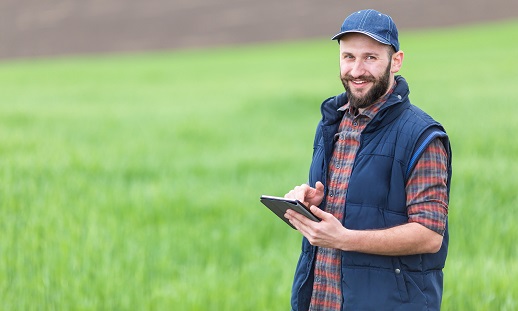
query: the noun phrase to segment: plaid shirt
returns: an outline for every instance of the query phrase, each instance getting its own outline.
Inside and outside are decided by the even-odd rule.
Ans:
[[[447,186],[447,157],[446,152],[440,140],[436,138],[427,148],[419,160],[406,185],[407,202],[409,222],[416,222],[440,234],[444,234],[448,209]],[[393,87],[390,92],[378,102],[367,108],[361,113],[353,109],[348,104],[340,108],[345,113],[339,128],[339,132],[335,136],[335,146],[329,167],[327,204],[325,209],[339,220],[343,219],[347,191],[352,168],[356,154],[360,146],[360,137],[363,130],[384,104],[394,89]],[[336,249],[318,247],[315,263],[313,291],[309,311],[328,311],[341,310],[342,301],[341,282],[341,251]]]

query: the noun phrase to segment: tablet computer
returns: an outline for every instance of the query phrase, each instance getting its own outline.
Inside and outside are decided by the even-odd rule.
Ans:
[[[273,196],[261,195],[260,201],[281,219],[290,226],[294,229],[296,229],[284,216],[287,209],[293,210],[316,222],[320,222],[320,219],[313,214],[304,204],[297,200],[278,197]]]

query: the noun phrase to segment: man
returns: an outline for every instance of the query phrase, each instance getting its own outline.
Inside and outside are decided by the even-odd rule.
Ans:
[[[408,85],[403,77],[395,75],[402,66],[404,54],[399,48],[398,31],[391,17],[374,10],[363,10],[346,17],[339,33],[331,39],[338,40],[340,51],[340,76],[346,92],[324,101],[321,108],[322,116],[316,131],[309,183],[294,188],[285,196],[303,201],[322,222],[314,222],[291,210],[284,215],[304,236],[301,255],[296,270],[292,291],[292,310],[440,310],[443,286],[443,268],[446,260],[448,239],[447,219],[451,170],[451,154],[448,138],[442,126],[421,110],[410,103]]]

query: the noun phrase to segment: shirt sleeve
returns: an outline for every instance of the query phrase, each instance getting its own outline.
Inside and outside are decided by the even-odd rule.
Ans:
[[[431,142],[417,163],[406,185],[407,207],[409,222],[416,222],[444,236],[448,212],[447,167],[448,159],[446,151],[440,139],[438,138]]]

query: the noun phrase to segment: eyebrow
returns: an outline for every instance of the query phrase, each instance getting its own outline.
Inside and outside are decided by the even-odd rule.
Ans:
[[[359,56],[366,56],[371,55],[378,56],[382,55],[382,53],[372,52],[363,52],[359,54],[361,55]],[[344,51],[339,54],[341,55],[356,55],[352,52]]]

